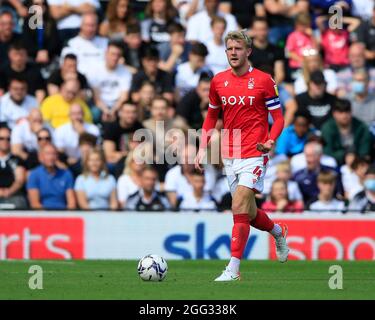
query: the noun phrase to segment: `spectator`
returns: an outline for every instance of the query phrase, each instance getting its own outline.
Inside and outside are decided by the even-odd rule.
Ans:
[[[108,37],[110,41],[116,41],[121,42],[124,37],[127,33],[128,26],[131,24],[136,23],[134,16],[129,4],[129,0],[110,0],[107,5],[106,18],[100,25],[99,30],[99,34],[104,37]]]
[[[262,204],[262,209],[268,212],[293,212],[295,213],[303,211],[303,202],[298,200],[294,201],[289,200],[288,195],[287,183],[280,179],[276,179],[272,184],[270,196],[269,197],[270,199]]]
[[[346,157],[346,165],[341,167],[341,172],[344,190],[345,192],[345,198],[349,200],[349,201],[353,200],[354,196],[358,193],[364,190],[364,182],[366,173],[370,166],[369,161],[363,158],[360,158],[356,156],[352,157],[351,163],[348,159],[350,159],[350,153]]]
[[[268,26],[267,19],[263,17],[255,17],[253,21],[252,27],[253,41],[252,51],[250,56],[250,60],[253,67],[258,68],[263,68],[266,66],[271,70],[273,70],[274,78],[276,83],[281,84],[285,78],[285,74],[284,69],[285,69],[284,60],[284,52],[278,47],[272,44],[268,40],[269,29]]]
[[[102,151],[98,150],[92,150],[88,155],[84,163],[83,173],[77,177],[74,188],[76,193],[79,208],[84,210],[101,209],[107,209],[116,210],[118,207],[116,191],[116,181],[114,177],[107,172],[104,155]]]
[[[188,21],[187,27],[187,31],[186,40],[193,42],[200,42],[206,44],[213,39],[213,33],[211,27],[211,19],[215,16],[221,16],[225,19],[227,23],[225,32],[224,37],[229,31],[238,30],[238,25],[235,18],[232,14],[228,13],[222,13],[218,11],[219,0],[204,0],[205,9],[193,15]]]
[[[94,92],[94,100],[95,104],[99,109],[102,114],[102,121],[114,121],[116,116],[116,112],[123,103],[128,100],[132,76],[129,70],[123,65],[119,63],[122,56],[122,49],[121,45],[114,42],[110,42],[106,51],[105,62],[101,63],[94,69],[90,72],[89,79],[90,84]]]
[[[31,208],[40,210],[47,209],[76,209],[76,201],[73,188],[74,184],[73,177],[69,170],[59,169],[57,166],[58,155],[57,150],[52,144],[46,144],[40,151],[39,157],[40,159],[41,165],[31,171],[27,183],[28,197]]]
[[[315,39],[313,35],[313,31],[311,27],[311,19],[309,13],[299,13],[296,17],[295,24],[295,28],[293,32],[289,34],[286,44],[286,50],[287,56],[289,60],[289,67],[293,73],[302,67],[303,61],[303,55],[305,51],[313,48],[317,48],[317,44]]]
[[[79,146],[79,137],[82,133],[86,132],[98,137],[100,134],[98,127],[92,123],[88,123],[84,121],[84,115],[82,107],[78,104],[72,104],[70,108],[69,115],[70,121],[56,128],[54,136],[55,138],[55,144],[59,152],[64,153],[67,157],[67,161],[69,165],[75,164],[81,158]]]
[[[98,24],[98,16],[92,12],[90,13],[86,13],[82,15],[82,22],[79,34],[67,42],[67,46],[62,51],[61,56],[63,57],[67,54],[71,53],[77,56],[78,62],[78,66],[77,64],[78,71],[88,77],[89,72],[104,60],[106,48],[107,50],[108,39],[96,35]]]
[[[177,66],[188,61],[188,54],[190,50],[190,44],[185,41],[185,30],[183,26],[177,23],[169,24],[168,31],[170,35],[170,41],[161,43],[158,46],[160,58],[159,67],[161,70],[172,73],[176,71]]]
[[[361,69],[367,69],[369,76],[369,93],[375,93],[375,68],[366,66],[365,49],[365,44],[356,42],[351,45],[349,51],[349,61],[350,65],[346,68],[338,72],[337,75],[338,85],[337,96],[344,97],[347,93],[351,91],[351,87],[353,79],[353,74],[356,70]]]
[[[68,122],[69,122],[69,115],[70,109],[72,104],[78,104],[81,106],[84,113],[84,121],[87,122],[92,123],[92,117],[91,112],[88,106],[79,96],[80,90],[79,81],[72,79],[64,82],[63,83],[60,88],[60,93],[55,94],[46,98],[43,102],[41,106],[41,110],[44,120],[48,122],[54,128],[56,128]]]
[[[331,171],[321,171],[318,175],[317,179],[317,183],[319,191],[316,199],[312,200],[308,206],[309,210],[316,211],[326,211],[343,212],[345,209],[345,204],[343,201],[337,200],[334,196],[335,187],[337,178],[335,174]]]
[[[61,48],[61,44],[59,38],[55,20],[51,17],[48,5],[47,0],[32,0],[28,1],[30,7],[34,5],[39,6],[42,11],[43,24],[34,28],[29,26],[35,25],[35,11],[29,11],[29,13],[23,24],[23,39],[29,55],[36,63],[42,66],[46,66],[53,62],[56,57],[60,54]]]
[[[78,72],[77,67],[77,57],[73,54],[67,54],[63,59],[61,67],[57,69],[52,73],[47,81],[47,91],[49,96],[59,93],[60,88],[64,81],[75,79],[79,80],[81,91],[80,95],[83,100],[87,99],[86,91],[90,90],[88,84],[87,79],[82,73]]]
[[[147,166],[140,172],[140,185],[139,189],[134,193],[128,197],[125,208],[128,210],[145,211],[163,211],[169,209],[170,207],[169,203],[166,197],[161,194],[156,188],[158,180],[158,174],[155,168],[151,166]]]
[[[178,206],[179,210],[189,210],[193,211],[212,210],[217,210],[217,204],[215,200],[210,193],[204,192],[205,182],[205,178],[204,174],[194,169],[190,176],[190,183],[192,187],[192,192],[187,192],[182,194],[178,199]]]
[[[27,81],[23,78],[19,76],[16,76],[9,80],[9,89],[7,93],[0,98],[0,122],[6,122],[9,127],[13,129],[18,122],[23,119],[28,117],[29,113],[32,108],[38,107],[38,103],[34,96],[27,94]]]
[[[311,74],[308,86],[308,91],[300,94],[296,96],[296,100],[298,105],[298,110],[309,113],[312,120],[312,124],[316,129],[320,130],[322,125],[331,117],[331,109],[336,97],[330,94],[326,90],[327,84],[323,74],[321,71],[315,71]]]
[[[148,81],[152,83],[156,89],[156,93],[163,96],[172,102],[174,98],[173,91],[173,80],[170,74],[158,68],[159,60],[159,54],[157,50],[151,47],[149,47],[144,50],[143,54],[142,61],[143,70],[138,71],[133,77],[132,81],[131,90],[131,98],[133,102],[137,103],[139,100],[139,90],[141,86],[144,81]]]
[[[223,71],[229,67],[228,60],[226,54],[226,48],[224,42],[223,37],[226,27],[226,20],[222,17],[213,17],[211,21],[211,25],[213,36],[213,38],[207,42],[207,46],[208,54],[206,58],[206,62],[207,68],[215,74],[219,72]]]
[[[84,14],[93,13],[100,8],[100,4],[98,0],[48,0],[51,16],[55,19],[57,23],[57,27],[59,34],[59,39],[64,46],[71,38],[75,37],[79,33],[79,29],[82,23],[83,18]]]
[[[294,201],[302,201],[303,199],[301,192],[299,188],[298,183],[292,180],[291,167],[288,161],[284,161],[286,162],[280,162],[280,163],[276,165],[276,174],[275,178],[283,181],[287,184],[288,196],[289,200]]]
[[[207,73],[211,73],[211,72],[206,65],[206,61],[205,60],[208,53],[207,47],[201,43],[194,43],[189,54],[189,58],[188,61],[178,66],[177,69],[175,81],[176,89],[178,97],[181,98],[189,91],[196,87],[199,81],[200,76],[203,72]]]
[[[9,128],[5,127],[0,127],[0,199],[0,208],[5,209],[27,209],[27,204],[23,193],[23,189],[25,182],[25,169],[22,160],[12,154],[10,148],[11,132]]]
[[[275,152],[277,154],[284,154],[290,157],[299,153],[303,152],[304,146],[306,144],[308,137],[314,134],[315,130],[310,127],[311,121],[311,117],[309,113],[300,111],[297,111],[294,116],[293,124],[285,128],[280,136],[277,141]]]
[[[170,38],[170,34],[168,32],[168,28],[171,23],[177,22],[178,13],[171,0],[150,0],[147,5],[145,11],[146,19],[142,21],[141,25],[142,35],[142,39],[147,42],[159,49],[159,45],[165,43],[169,42]]]
[[[322,127],[322,135],[325,143],[324,148],[324,153],[334,157],[339,165],[343,165],[345,153],[353,152],[362,157],[370,157],[371,137],[370,132],[366,124],[352,116],[350,101],[339,99],[333,105],[333,118],[328,120]]]
[[[35,96],[39,103],[44,99],[45,95],[44,81],[41,75],[39,68],[27,62],[27,51],[25,47],[22,42],[13,42],[9,47],[8,54],[9,60],[9,64],[4,64],[0,70],[0,94],[8,88],[10,80],[15,77],[20,77],[25,78],[27,82],[28,94]]]
[[[352,102],[352,106],[353,116],[364,122],[365,122],[369,127],[374,120],[375,122],[375,93],[369,93],[369,76],[368,72],[364,69],[360,69],[353,72],[353,80],[351,86],[351,91],[347,93],[347,98]]]
[[[131,68],[133,75],[142,68],[142,58],[144,54],[144,50],[149,46],[144,42],[142,41],[141,34],[141,29],[139,24],[135,23],[128,26],[126,34],[123,39],[124,51],[123,49],[125,62]]]
[[[179,102],[176,109],[176,114],[184,119],[191,128],[198,130],[202,127],[204,116],[207,110],[209,102],[209,97],[210,83],[211,79],[207,73],[202,73],[199,79],[198,85],[193,89],[186,94],[182,98]]]
[[[137,110],[135,105],[130,103],[124,103],[120,108],[118,112],[118,119],[114,122],[107,123],[104,125],[103,142],[103,149],[105,153],[106,159],[107,164],[114,164],[120,161],[123,161],[126,156],[129,150],[129,143],[135,131],[144,127],[142,125],[137,119]]]
[[[366,174],[364,183],[365,189],[357,194],[354,198],[349,205],[348,211],[359,211],[363,213],[370,211],[375,211],[375,168],[371,166],[368,170]]]
[[[13,16],[10,11],[5,10],[0,13],[0,64],[4,65],[9,63],[8,54],[9,45],[14,42],[19,40],[21,36],[17,33],[14,32],[15,24]]]
[[[147,81],[145,81],[141,86],[140,90],[139,91],[139,101],[137,104],[138,118],[139,122],[150,118],[151,114],[151,104],[153,100],[156,96],[156,91],[154,86],[151,82]]]
[[[336,93],[338,84],[337,83],[337,78],[336,74],[334,70],[328,68],[324,68],[323,61],[318,51],[314,49],[310,49],[305,51],[303,55],[303,61],[302,72],[298,74],[295,80],[294,85],[294,91],[296,95],[300,94],[304,92],[308,89],[308,84],[311,78],[312,73],[317,71],[321,71],[327,84],[327,92],[333,95]]]
[[[317,178],[318,174],[322,171],[330,171],[335,174],[337,183],[336,184],[335,195],[342,193],[342,186],[340,176],[336,173],[335,168],[328,167],[321,164],[321,159],[323,152],[322,146],[316,142],[310,142],[305,145],[304,151],[307,167],[298,171],[294,174],[293,178],[298,184],[303,196],[305,203],[308,203],[318,195],[319,191],[317,184]]]

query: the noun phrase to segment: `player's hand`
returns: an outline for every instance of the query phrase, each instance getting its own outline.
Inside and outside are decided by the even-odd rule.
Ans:
[[[275,141],[270,139],[268,140],[263,144],[264,143],[257,143],[257,150],[262,152],[265,153],[269,152],[273,147],[275,143]]]
[[[198,171],[203,172],[204,168],[203,169],[202,163],[206,153],[205,150],[200,148],[195,158],[195,169],[200,170]]]

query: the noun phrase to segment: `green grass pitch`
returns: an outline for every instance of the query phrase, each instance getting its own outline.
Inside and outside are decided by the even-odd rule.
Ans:
[[[284,265],[274,261],[244,261],[241,266],[241,281],[226,283],[216,283],[212,281],[224,268],[226,261],[214,260],[196,260],[194,261],[168,261],[169,271],[166,279],[162,282],[143,282],[137,275],[137,261],[6,261],[0,262],[0,299],[140,299],[144,300],[163,299],[171,300],[202,299],[316,299],[375,299],[375,262],[301,261],[290,261]],[[328,272],[330,265],[340,265],[343,269],[343,290],[331,290],[328,285],[329,278],[333,275]],[[31,290],[28,286],[29,278],[33,275],[28,272],[30,265],[40,265],[43,270],[43,290]]]

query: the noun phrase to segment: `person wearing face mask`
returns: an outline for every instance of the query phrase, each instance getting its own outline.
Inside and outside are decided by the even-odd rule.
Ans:
[[[363,213],[375,210],[375,166],[371,166],[368,170],[365,177],[364,184],[365,189],[360,192],[354,196],[353,200],[350,202],[348,210],[351,211],[359,211]]]
[[[352,101],[352,106],[353,116],[364,122],[369,126],[375,119],[375,94],[370,94],[368,89],[369,87],[369,76],[368,72],[364,69],[359,69],[354,72],[353,76],[353,80],[351,86],[351,90],[352,91],[348,92],[347,98]]]

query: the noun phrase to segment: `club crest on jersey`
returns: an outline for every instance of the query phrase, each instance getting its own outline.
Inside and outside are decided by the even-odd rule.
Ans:
[[[229,83],[228,81],[225,81],[224,84],[225,87],[227,87]]]
[[[250,78],[248,82],[248,89],[253,89],[255,84],[254,79],[255,78]]]

